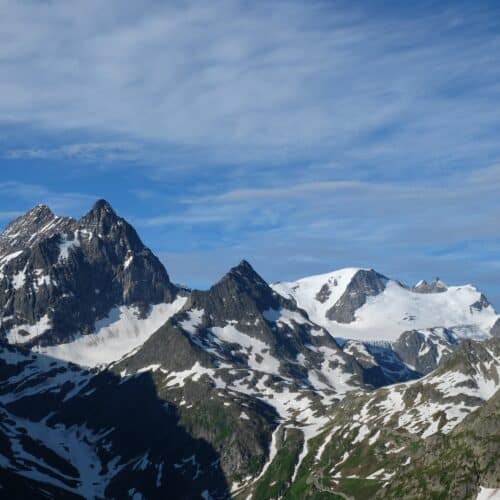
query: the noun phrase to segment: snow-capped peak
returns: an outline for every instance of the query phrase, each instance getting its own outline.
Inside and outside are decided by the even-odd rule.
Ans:
[[[423,279],[412,288],[404,286],[400,282],[386,278],[372,270],[353,268],[347,268],[329,273],[303,278],[294,282],[277,283],[271,286],[276,292],[286,297],[294,299],[299,307],[305,310],[311,320],[327,329],[334,336],[348,339],[369,340],[384,340],[395,341],[404,331],[442,327],[451,329],[457,337],[487,338],[498,317],[494,309],[481,292],[471,285],[457,286],[448,286],[438,277],[429,284]]]

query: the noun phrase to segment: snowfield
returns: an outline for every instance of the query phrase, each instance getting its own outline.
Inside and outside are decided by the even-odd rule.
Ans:
[[[326,314],[343,295],[356,272],[362,269],[348,268],[325,274],[303,278],[295,282],[279,283],[273,284],[272,288],[281,295],[295,300],[298,306],[306,311],[311,321],[323,327],[335,337],[367,341],[394,341],[405,331],[417,329],[427,329],[435,327],[445,327],[451,329],[457,337],[483,339],[489,337],[489,332],[498,317],[491,304],[481,309],[472,306],[480,301],[482,295],[473,285],[452,286],[439,293],[418,293],[393,280],[388,280],[384,291],[377,295],[368,297],[365,303],[355,312],[355,322],[344,324],[326,318]],[[329,294],[326,301],[321,302],[320,298],[327,289]]]
[[[138,317],[138,311],[135,307],[121,306],[112,310],[108,315],[108,317],[96,322],[96,333],[87,335],[81,335],[70,342],[51,346],[37,347],[33,349],[38,352],[52,357],[56,359],[72,362],[85,367],[94,367],[106,365],[118,360],[140,346],[173,315],[180,310],[186,301],[186,297],[178,297],[174,302],[162,304],[153,305],[145,318]]]

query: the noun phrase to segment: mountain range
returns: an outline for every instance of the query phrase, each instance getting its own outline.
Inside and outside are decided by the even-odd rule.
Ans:
[[[268,284],[244,259],[207,290],[193,290],[174,284],[162,263],[142,242],[134,228],[101,199],[80,220],[57,216],[40,204],[7,226],[0,238],[0,494],[6,498],[248,499],[493,498],[500,493],[500,317],[484,295],[472,285],[449,286],[438,278],[409,286],[369,269],[348,268],[291,282]]]

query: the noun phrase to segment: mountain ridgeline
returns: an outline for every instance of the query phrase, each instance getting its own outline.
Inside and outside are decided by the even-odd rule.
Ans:
[[[206,291],[190,290],[173,285],[163,264],[142,242],[133,227],[101,199],[80,220],[57,216],[46,206],[38,205],[8,225],[0,237],[0,496],[7,498],[266,499],[471,498],[500,492],[498,394],[500,383],[500,319],[484,295],[471,285],[449,286],[439,279],[408,286],[370,269],[348,268],[291,282],[268,283],[244,260]]]

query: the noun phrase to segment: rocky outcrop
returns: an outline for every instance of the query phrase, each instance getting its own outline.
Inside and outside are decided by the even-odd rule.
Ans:
[[[355,340],[347,340],[343,346],[343,351],[353,356],[356,360],[364,369],[364,382],[375,387],[379,387],[418,378],[421,374],[414,369],[410,367],[402,360],[389,342],[363,342]]]
[[[37,205],[26,213],[7,225],[4,231],[0,236],[0,258],[1,258],[20,250],[24,250],[42,240],[62,232],[68,232],[75,228],[77,222],[73,219],[69,217],[61,217],[57,216],[45,205]]]
[[[355,319],[355,314],[357,309],[364,305],[368,297],[377,295],[385,289],[387,278],[373,270],[358,270],[355,274],[345,291],[335,305],[326,312],[326,317],[339,323],[352,323]]]
[[[420,374],[425,374],[429,373],[437,367],[440,362],[454,350],[458,343],[452,332],[444,328],[432,328],[425,330],[413,330],[405,332],[394,342],[392,348],[404,363]]]
[[[447,288],[446,284],[437,277],[429,284],[424,280],[422,280],[413,287],[412,291],[419,293],[435,293],[446,292]]]

